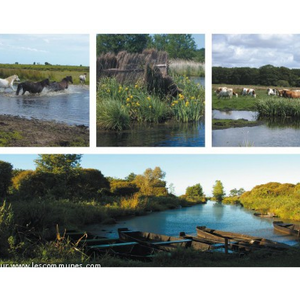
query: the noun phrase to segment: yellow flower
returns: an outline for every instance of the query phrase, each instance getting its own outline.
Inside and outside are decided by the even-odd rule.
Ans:
[[[149,100],[150,102],[151,99],[148,95],[147,100]]]
[[[127,97],[126,102],[130,102],[130,98],[128,98]]]
[[[128,91],[128,87],[127,88],[126,86],[125,91]]]
[[[194,95],[192,98],[191,96],[191,100],[194,100],[195,99]]]
[[[110,89],[107,89],[108,94],[110,91]]]
[[[150,110],[152,107],[153,106],[149,106]]]
[[[119,86],[119,90],[122,90],[123,89],[122,86]]]
[[[136,102],[136,105],[139,106],[140,106],[139,102]]]
[[[189,102],[187,101],[185,104],[186,107],[189,106]]]
[[[130,106],[130,103],[127,103],[126,106]]]
[[[130,98],[132,99],[133,97],[131,94]]]
[[[137,83],[135,86],[136,90],[138,87]]]

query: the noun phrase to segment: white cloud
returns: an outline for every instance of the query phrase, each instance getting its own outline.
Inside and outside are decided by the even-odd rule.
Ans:
[[[234,67],[260,67],[269,64],[276,66],[284,66],[290,68],[300,68],[300,35],[295,35],[287,34],[283,35],[259,34],[260,35],[252,34],[246,34],[244,35],[238,34],[232,35],[213,35],[213,45],[212,49],[213,61],[213,66]]]

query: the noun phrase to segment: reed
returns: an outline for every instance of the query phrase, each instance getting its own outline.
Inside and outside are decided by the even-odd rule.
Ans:
[[[205,75],[205,63],[198,62],[186,60],[176,59],[172,59],[174,60],[170,60],[169,65],[170,72],[174,74],[181,75],[199,77],[204,77]]]

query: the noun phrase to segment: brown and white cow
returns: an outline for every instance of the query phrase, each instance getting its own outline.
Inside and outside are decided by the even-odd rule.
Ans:
[[[254,89],[244,88],[243,89],[241,93],[243,96],[249,95],[255,98],[256,98],[256,94]]]

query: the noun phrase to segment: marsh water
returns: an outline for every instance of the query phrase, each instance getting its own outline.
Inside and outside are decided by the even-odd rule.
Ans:
[[[205,141],[205,129],[204,120],[200,121],[195,123],[183,123],[172,121],[161,124],[136,124],[129,130],[124,130],[120,132],[107,131],[98,129],[97,134],[97,147],[127,147],[125,146],[133,147],[204,147]]]
[[[43,120],[61,122],[71,125],[82,125],[89,126],[89,89],[85,86],[70,85],[69,88],[63,91],[55,92],[51,92],[46,90],[45,88],[41,94],[32,94],[18,95],[8,89],[0,91],[0,114],[4,114],[24,117],[29,119],[32,118]]]
[[[245,146],[256,147],[300,147],[300,122],[289,119],[282,120],[259,119],[259,125],[251,127],[242,127],[213,130],[212,133],[212,145],[215,147],[241,147]],[[257,112],[243,111],[230,111],[226,112],[215,110],[213,110],[213,119],[231,119],[236,120],[241,119],[245,119],[249,121],[256,121],[258,117]]]
[[[89,226],[86,230],[100,236],[105,236],[113,238],[117,236],[117,229],[121,227],[126,227],[132,230],[144,231],[173,236],[179,236],[179,233],[183,231],[189,234],[196,234],[196,226],[205,226],[209,228],[233,232],[242,233],[254,236],[262,237],[289,244],[290,245],[298,245],[298,241],[293,237],[278,233],[274,231],[272,223],[274,219],[260,218],[253,215],[253,211],[244,209],[243,207],[235,205],[224,205],[218,202],[208,201],[207,204],[202,204],[189,207],[151,213],[147,215],[124,219],[113,225],[95,225]]]

